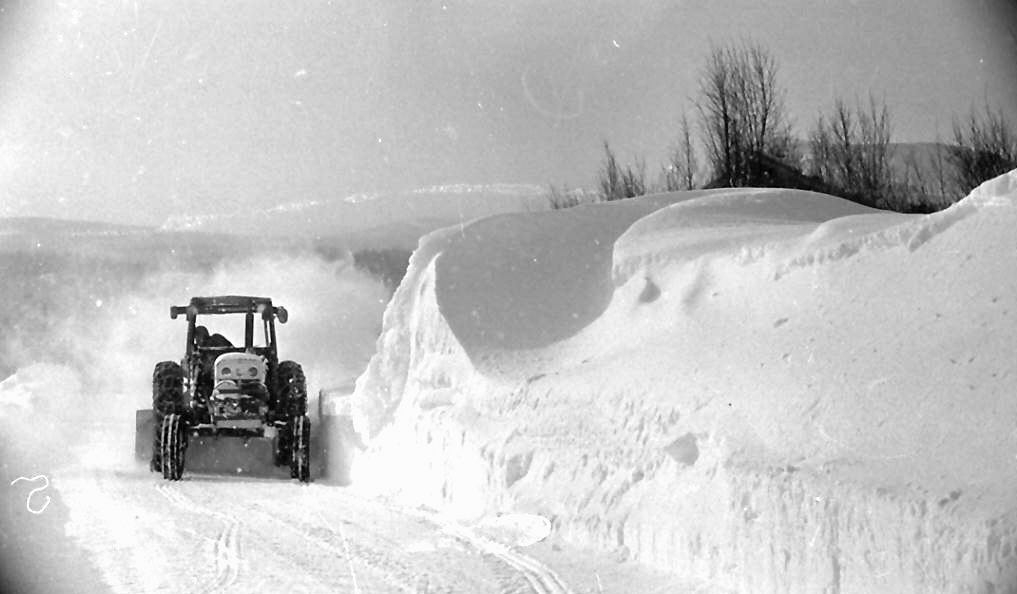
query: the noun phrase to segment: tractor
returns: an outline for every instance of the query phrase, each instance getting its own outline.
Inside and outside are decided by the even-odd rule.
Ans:
[[[289,465],[290,477],[305,483],[310,480],[310,422],[307,412],[306,380],[301,366],[294,361],[278,361],[275,321],[286,323],[288,316],[285,308],[273,305],[270,298],[246,296],[193,297],[187,306],[170,306],[170,318],[175,319],[183,315],[187,322],[185,354],[181,361],[162,361],[155,365],[152,382],[152,410],[138,412],[137,450],[143,451],[144,426],[151,425],[151,445],[150,470],[161,473],[165,480],[181,480],[189,442],[195,438],[216,440],[242,437],[245,447],[250,439],[270,440],[275,467]],[[218,330],[234,330],[237,345]],[[205,324],[213,325],[217,331],[212,335]],[[243,317],[242,331],[238,320]]]

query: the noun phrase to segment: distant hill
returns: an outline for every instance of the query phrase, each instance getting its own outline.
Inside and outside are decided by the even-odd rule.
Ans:
[[[327,239],[341,243],[351,249],[414,248],[420,236],[438,228],[464,223],[477,218],[502,213],[548,209],[545,189],[534,185],[500,184],[471,185],[460,184],[424,188],[403,192],[383,194],[363,194],[327,200],[286,202],[266,210],[253,210],[227,215],[182,215],[168,219],[161,229],[169,231],[202,231],[279,236],[298,236],[308,239]]]
[[[104,252],[111,257],[134,239],[143,241],[143,251],[168,251],[174,247],[190,246],[193,251],[221,252],[223,243],[237,246],[236,236],[245,236],[257,244],[270,237],[273,245],[312,245],[327,252],[395,249],[409,251],[415,248],[420,237],[438,228],[465,223],[485,216],[512,212],[545,210],[549,208],[545,188],[532,185],[510,184],[459,184],[423,188],[402,192],[382,194],[361,194],[324,200],[282,202],[268,209],[254,209],[228,214],[183,214],[172,217],[158,227],[133,226],[99,222],[34,217],[0,218],[0,252],[17,246],[28,248],[39,242],[52,246],[68,247],[87,235],[89,242],[79,242],[85,252]]]
[[[0,235],[11,234],[34,234],[43,235],[49,233],[57,233],[63,235],[72,234],[86,234],[91,236],[102,235],[123,235],[152,232],[153,228],[149,227],[119,224],[103,222],[48,218],[44,217],[11,217],[9,218],[0,218]]]

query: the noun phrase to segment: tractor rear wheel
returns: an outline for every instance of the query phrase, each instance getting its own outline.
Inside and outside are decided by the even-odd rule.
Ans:
[[[183,371],[180,365],[173,361],[164,361],[156,364],[153,374],[152,386],[153,394],[153,412],[154,428],[152,458],[150,465],[150,470],[158,472],[162,469],[161,425],[166,415],[183,413],[185,408],[183,385]]]
[[[181,414],[169,414],[164,417],[159,427],[161,447],[161,471],[164,478],[168,480],[180,480],[182,476],[185,462],[185,453],[187,440],[186,433],[186,425]]]
[[[303,482],[310,482],[310,436],[311,426],[309,417],[305,415],[290,418],[289,428],[291,437],[291,456],[290,465],[291,477]]]

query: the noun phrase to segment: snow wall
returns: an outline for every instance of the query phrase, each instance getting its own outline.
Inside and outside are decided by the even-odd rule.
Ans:
[[[547,516],[561,537],[729,590],[762,592],[1017,592],[1017,217],[1017,171],[986,183],[949,209],[932,215],[902,215],[872,210],[829,196],[801,191],[741,189],[668,194],[547,213],[501,215],[433,233],[420,241],[405,279],[387,308],[377,350],[353,395],[354,421],[367,445],[353,465],[354,484],[469,518],[497,512],[521,511]]]

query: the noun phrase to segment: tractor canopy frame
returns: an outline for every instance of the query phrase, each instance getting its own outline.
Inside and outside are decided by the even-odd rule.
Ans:
[[[249,296],[227,295],[228,296],[193,297],[187,306],[170,306],[170,318],[175,319],[182,315],[186,316],[188,324],[186,341],[185,369],[190,376],[191,362],[196,362],[197,351],[195,339],[197,316],[202,315],[214,315],[245,314],[245,345],[226,350],[256,352],[266,357],[269,368],[269,376],[274,376],[278,361],[275,320],[285,324],[289,318],[285,307],[273,306],[271,298]],[[256,314],[261,317],[267,342],[267,347],[254,347],[254,319]]]
[[[288,318],[285,308],[273,306],[271,298],[243,296],[217,296],[213,297],[193,297],[187,306],[170,306],[170,319],[175,319],[180,315],[186,315],[189,319],[200,314],[213,315],[239,313],[260,313],[265,320],[277,317],[281,323],[286,323]]]

